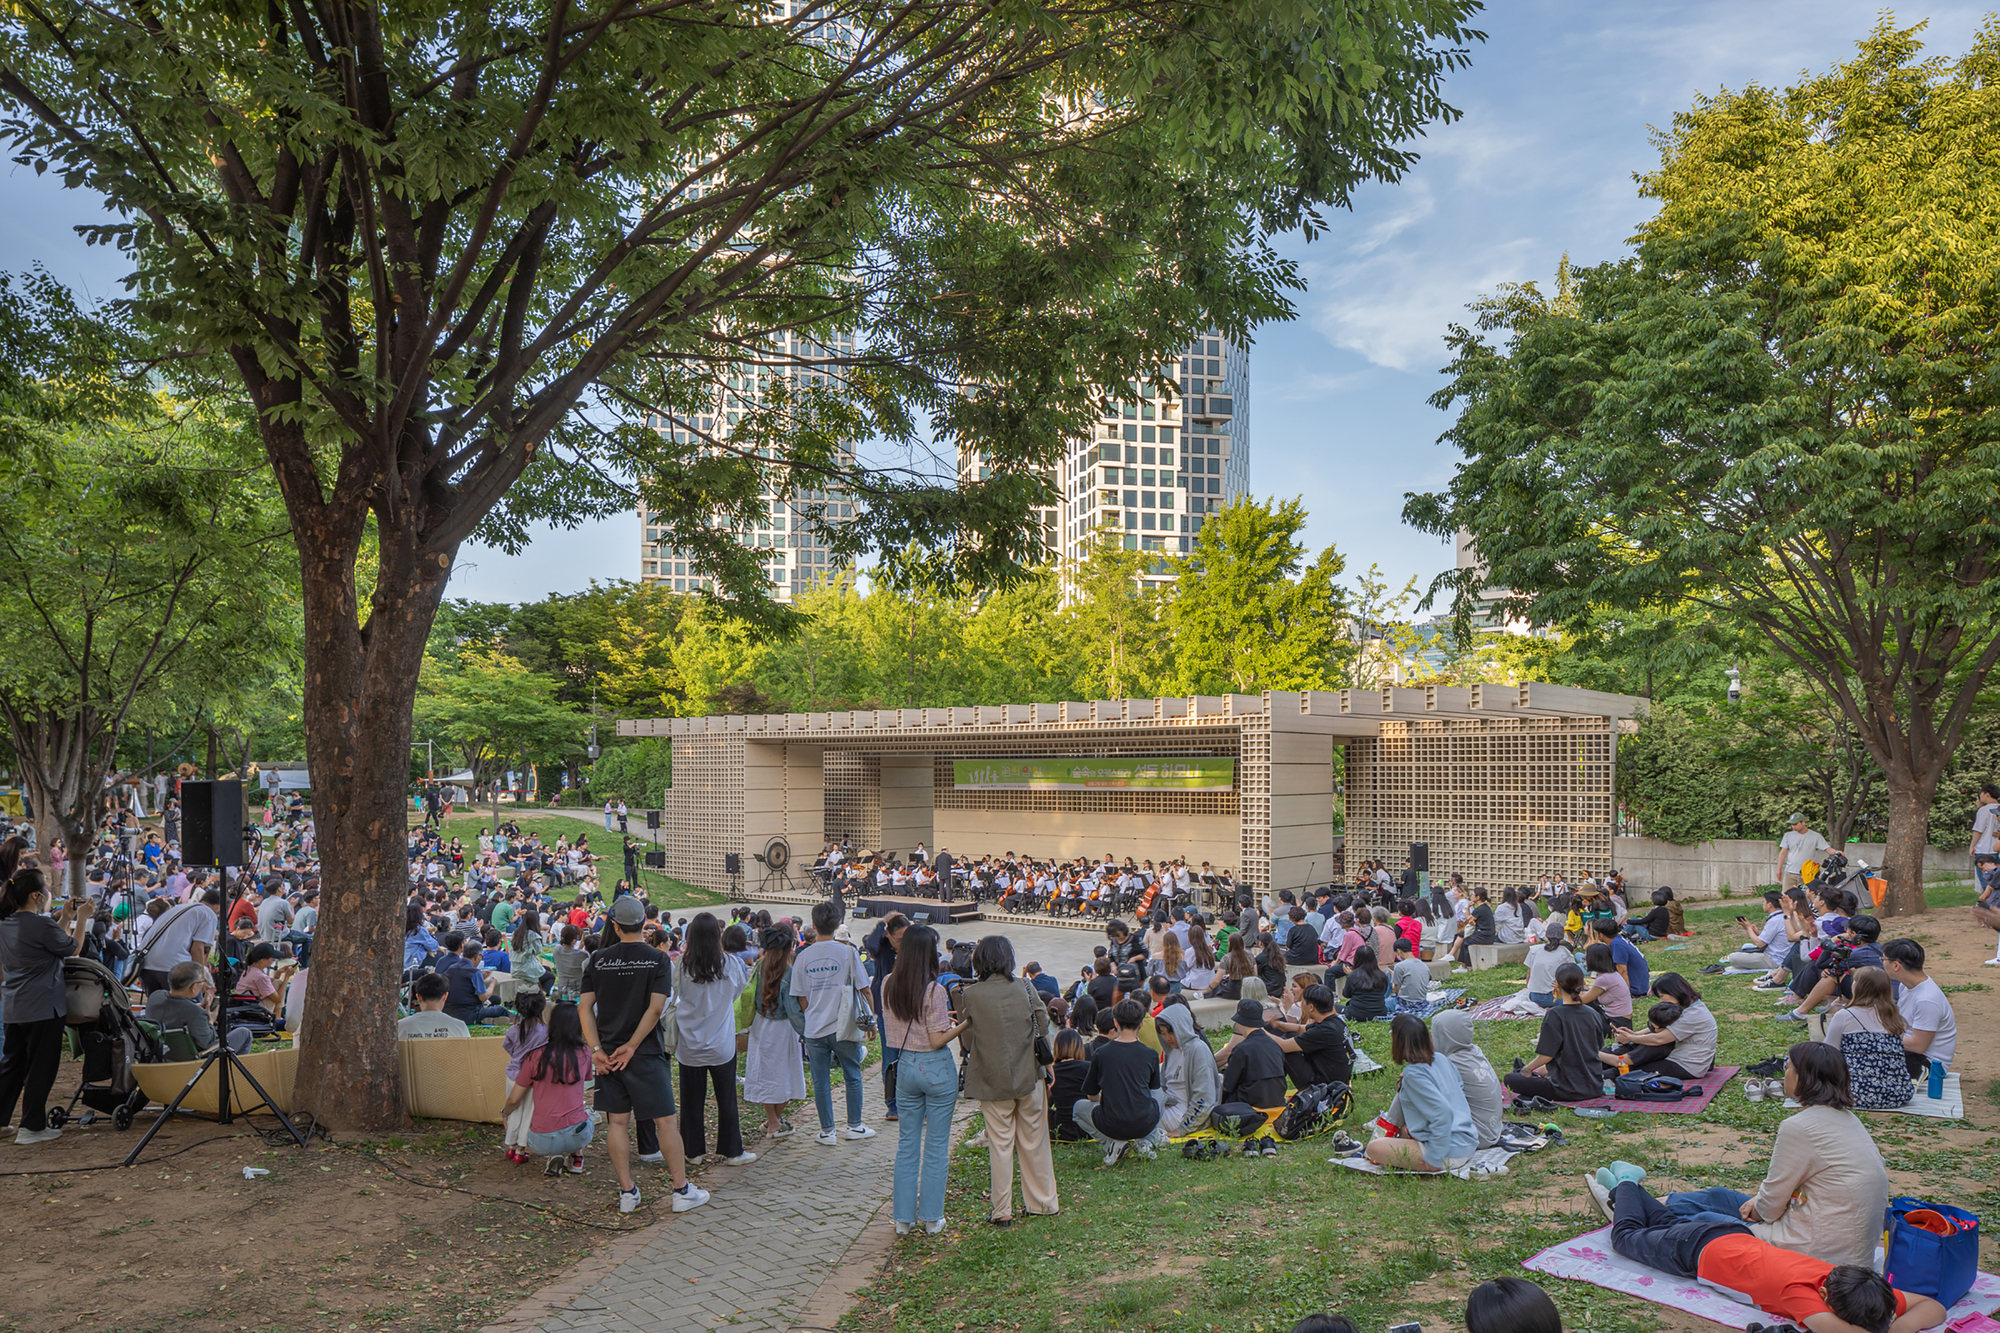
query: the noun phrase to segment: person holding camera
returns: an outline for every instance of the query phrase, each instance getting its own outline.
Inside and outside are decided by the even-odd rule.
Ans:
[[[0,890],[0,970],[4,970],[5,1024],[4,1055],[0,1055],[0,1124],[11,1119],[17,1099],[22,1103],[22,1114],[14,1142],[24,1146],[59,1138],[61,1130],[47,1125],[46,1104],[60,1066],[68,1010],[62,962],[79,951],[94,915],[83,901],[73,899],[54,918],[48,915],[52,897],[37,866],[18,867]]]
[[[1779,1011],[1779,1021],[1804,1023],[1811,1012],[1835,994],[1852,997],[1851,974],[1857,969],[1882,966],[1882,953],[1877,945],[1880,929],[1879,921],[1871,915],[1858,915],[1849,919],[1844,930],[1822,949],[1819,956],[1803,967],[1791,983],[1791,991],[1799,998],[1793,1007]]]

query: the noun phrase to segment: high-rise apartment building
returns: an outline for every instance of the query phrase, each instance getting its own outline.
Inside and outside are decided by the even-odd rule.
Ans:
[[[1092,438],[1072,441],[1054,481],[1063,499],[1059,509],[1042,511],[1051,552],[1070,559],[1085,559],[1103,529],[1121,533],[1126,549],[1186,554],[1206,517],[1248,489],[1248,350],[1211,331],[1200,337],[1167,370],[1179,393],[1156,393],[1150,384],[1131,383],[1124,398],[1104,403]],[[960,459],[961,478],[984,476],[984,455],[963,449]],[[1167,582],[1173,575],[1163,572],[1148,581]]]
[[[783,469],[771,469],[761,500],[766,512],[735,530],[739,544],[762,553],[776,600],[787,603],[817,584],[852,577],[852,567],[834,562],[822,530],[854,519],[854,497],[838,487],[812,486],[788,487]],[[683,418],[659,416],[649,418],[648,425],[682,444],[728,440],[749,410],[769,401],[781,383],[793,400],[817,390],[836,390],[855,350],[851,332],[835,343],[820,344],[796,335],[778,335],[765,353],[729,367],[710,412]],[[666,545],[665,534],[641,503],[639,515],[641,522],[640,579],[683,591],[712,590],[714,584],[691,569],[687,553]],[[759,456],[772,460],[774,451],[763,449]],[[851,464],[854,455],[848,451],[842,460]]]

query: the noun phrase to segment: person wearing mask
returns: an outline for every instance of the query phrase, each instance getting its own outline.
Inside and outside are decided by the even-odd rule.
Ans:
[[[1415,1016],[1400,1013],[1391,1020],[1392,1060],[1402,1067],[1396,1099],[1407,1137],[1375,1138],[1364,1150],[1368,1160],[1386,1168],[1424,1173],[1445,1173],[1465,1168],[1477,1150],[1477,1132],[1457,1068],[1449,1059],[1438,1059],[1429,1029]]]
[[[1032,984],[1015,978],[1013,947],[1005,935],[983,936],[973,951],[972,968],[976,980],[958,990],[955,1009],[963,1027],[959,1042],[965,1054],[965,1095],[979,1102],[990,1160],[989,1222],[1002,1226],[1012,1223],[1015,1158],[1019,1158],[1023,1210],[1030,1215],[1054,1215],[1060,1208],[1054,1173],[1043,1068],[1036,1057],[1036,1039],[1047,1040],[1051,1030],[1046,1005]]]
[[[1552,980],[1559,1003],[1543,1016],[1534,1059],[1522,1068],[1505,1075],[1502,1082],[1520,1098],[1539,1098],[1554,1102],[1576,1102],[1602,1096],[1603,1067],[1598,1057],[1609,1027],[1601,1013],[1582,1002],[1587,974],[1573,963],[1560,966]]]
[[[1072,1106],[1073,1121],[1102,1145],[1104,1166],[1115,1166],[1127,1149],[1136,1143],[1142,1156],[1155,1157],[1154,1140],[1162,1115],[1159,1099],[1154,1094],[1161,1086],[1160,1061],[1138,1038],[1138,1027],[1146,1020],[1143,1008],[1135,999],[1121,1002],[1113,1013],[1115,1034],[1092,1054],[1084,1085],[1084,1096]]]
[[[710,912],[698,912],[688,926],[683,950],[673,971],[677,994],[675,1020],[680,1033],[674,1059],[679,1066],[682,1140],[687,1165],[699,1165],[706,1159],[705,1108],[708,1087],[712,1082],[717,1108],[717,1153],[726,1164],[741,1165],[756,1159],[743,1145],[736,1081],[735,1003],[749,982],[743,962],[723,951],[721,921]]]
[[[0,1125],[12,1119],[17,1100],[23,1109],[14,1142],[26,1146],[58,1139],[62,1131],[47,1124],[47,1101],[61,1063],[67,1008],[62,961],[80,951],[94,915],[85,902],[73,901],[50,917],[51,896],[39,867],[16,867],[0,891],[0,993],[4,993],[5,1039],[0,1058]]]
[[[1880,1236],[1890,1193],[1885,1164],[1868,1131],[1853,1111],[1847,1066],[1835,1049],[1818,1041],[1794,1045],[1786,1056],[1784,1091],[1803,1108],[1781,1121],[1765,1178],[1754,1195],[1720,1187],[1668,1195],[1664,1204],[1681,1217],[1745,1223],[1760,1240],[1834,1264],[1871,1265]]]
[[[901,1119],[892,1186],[892,1209],[896,1235],[908,1234],[920,1220],[930,1235],[944,1230],[944,1199],[950,1152],[950,1121],[960,1091],[948,1044],[964,1031],[964,1025],[953,1021],[944,987],[939,982],[937,933],[928,926],[912,925],[905,930],[894,968],[882,986],[882,1027],[884,1044],[893,1044],[902,1052],[899,1085],[910,1115]]]
[[[1192,1011],[1183,1003],[1173,1003],[1163,1008],[1155,1020],[1157,1034],[1166,1053],[1162,1069],[1163,1113],[1160,1130],[1169,1139],[1203,1127],[1211,1110],[1219,1103],[1223,1078],[1212,1051],[1193,1019]]]

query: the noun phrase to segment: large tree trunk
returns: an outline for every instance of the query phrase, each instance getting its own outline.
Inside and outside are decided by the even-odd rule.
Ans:
[[[314,788],[314,815],[323,870],[323,896],[295,1085],[295,1104],[331,1128],[377,1130],[406,1123],[395,1032],[404,912],[408,891],[405,812],[413,706],[423,652],[455,552],[428,551],[411,527],[378,523],[380,573],[364,626],[359,622],[354,567],[362,530],[361,514],[343,516],[329,506],[297,529],[303,580],[305,674],[303,715]]]
[[[1926,780],[1906,772],[1892,770],[1885,775],[1889,797],[1889,814],[1884,871],[1888,889],[1879,913],[1883,918],[1927,912],[1927,901],[1923,884],[1923,864],[1928,834],[1928,815],[1934,798],[1937,777]]]

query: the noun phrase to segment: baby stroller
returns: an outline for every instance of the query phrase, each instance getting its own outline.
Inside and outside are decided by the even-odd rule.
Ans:
[[[79,1102],[88,1109],[77,1123],[90,1124],[99,1112],[110,1116],[115,1129],[127,1130],[149,1099],[138,1086],[133,1067],[142,1063],[159,1063],[167,1057],[158,1036],[131,1011],[125,989],[110,969],[94,959],[75,956],[65,959],[63,965],[68,1012],[66,1021],[72,1044],[83,1060],[83,1076],[78,1089],[68,1106],[51,1107],[47,1123],[58,1128],[76,1118]]]

